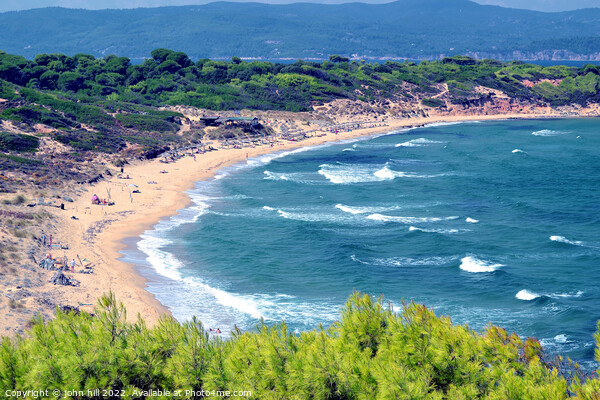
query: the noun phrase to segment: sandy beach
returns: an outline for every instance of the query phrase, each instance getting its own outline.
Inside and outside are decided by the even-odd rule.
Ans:
[[[75,273],[69,272],[65,274],[81,282],[79,287],[55,285],[46,281],[44,285],[28,289],[41,297],[51,291],[56,305],[79,306],[81,310],[92,311],[98,297],[112,290],[118,299],[124,303],[128,311],[128,319],[135,320],[139,314],[150,326],[163,315],[170,315],[169,309],[157,301],[152,294],[145,290],[145,280],[136,273],[134,266],[118,260],[122,256],[119,252],[125,247],[124,239],[138,236],[155,225],[160,219],[173,215],[180,209],[186,207],[190,201],[186,191],[192,188],[197,181],[211,178],[220,168],[232,165],[263,154],[384,133],[409,127],[440,122],[478,121],[514,118],[522,119],[561,116],[556,114],[507,114],[501,115],[449,116],[405,119],[389,119],[384,126],[333,133],[298,141],[280,141],[273,146],[265,145],[252,148],[232,149],[223,149],[181,158],[174,162],[166,164],[157,159],[125,165],[123,174],[128,180],[117,176],[118,169],[113,167],[113,176],[92,185],[82,186],[77,189],[79,197],[65,204],[65,209],[51,209],[56,218],[55,231],[44,233],[53,236],[53,242],[68,245],[68,249],[47,250],[55,257],[65,257],[76,262]],[[11,316],[0,317],[0,327],[13,326],[19,324]],[[93,195],[114,203],[114,205],[98,205],[90,203]],[[94,274],[78,273],[84,268],[82,264],[94,267]],[[50,277],[54,272],[40,270]]]

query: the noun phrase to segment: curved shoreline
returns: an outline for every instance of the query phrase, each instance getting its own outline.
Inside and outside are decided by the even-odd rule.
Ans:
[[[429,117],[417,119],[388,121],[389,125],[309,138],[299,142],[283,142],[273,147],[263,146],[239,149],[222,149],[193,157],[186,157],[166,165],[156,160],[126,165],[124,173],[133,179],[119,179],[115,177],[88,187],[79,199],[68,205],[67,214],[59,214],[61,227],[56,236],[68,240],[72,248],[69,252],[86,258],[97,265],[94,275],[76,275],[81,282],[81,287],[62,287],[56,289],[57,295],[65,304],[82,303],[95,303],[95,299],[112,289],[119,300],[123,302],[129,311],[128,319],[135,320],[138,314],[151,326],[162,316],[171,314],[168,307],[160,303],[153,294],[146,290],[147,279],[137,273],[135,266],[122,260],[127,238],[138,237],[146,231],[154,228],[161,219],[173,216],[180,210],[190,205],[191,199],[187,193],[198,181],[210,179],[222,168],[231,166],[262,155],[362,137],[368,137],[392,131],[438,123],[520,119],[565,118],[558,114],[529,114],[525,115],[508,114],[502,115]],[[108,197],[115,202],[114,206],[91,206],[89,200],[94,193],[102,197]],[[137,194],[131,193],[133,188],[130,184],[135,184],[141,193]],[[163,169],[169,173],[160,173]]]

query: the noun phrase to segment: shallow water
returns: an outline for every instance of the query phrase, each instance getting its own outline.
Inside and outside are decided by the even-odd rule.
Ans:
[[[595,324],[600,317],[600,214],[600,121],[591,119],[440,124],[358,141],[334,144],[278,155],[265,156],[225,170],[213,180],[198,183],[190,194],[195,204],[145,233],[137,245],[153,270],[148,289],[182,321],[196,315],[210,327],[219,327],[227,334],[234,325],[251,330],[261,317],[268,323],[284,320],[294,330],[304,330],[333,322],[353,289],[382,296],[398,308],[404,298],[434,307],[437,313],[451,316],[453,321],[479,330],[492,322],[524,336],[536,336],[551,353],[565,354],[592,368]]]

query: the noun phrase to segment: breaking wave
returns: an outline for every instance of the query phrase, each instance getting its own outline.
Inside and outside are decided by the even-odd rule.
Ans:
[[[432,178],[446,175],[447,174],[423,175],[407,172],[392,170],[388,164],[381,166],[365,164],[343,164],[320,164],[318,173],[322,175],[332,183],[337,184],[350,184],[387,181],[397,178]]]
[[[414,226],[410,226],[408,231],[418,231],[427,233],[431,233],[450,234],[459,233],[459,229],[427,229],[419,228]]]
[[[481,260],[471,256],[467,256],[461,259],[460,269],[467,272],[476,273],[487,273],[496,271],[496,270],[504,265],[482,260]]]
[[[438,256],[418,258],[406,257],[373,258],[367,259],[361,259],[353,254],[350,258],[355,262],[367,265],[378,266],[405,267],[403,266],[431,266],[447,264],[456,260],[457,256],[442,257]]]
[[[359,214],[373,213],[385,211],[389,211],[401,209],[399,206],[387,206],[389,207],[381,206],[350,206],[342,204],[336,204],[334,207],[344,212],[356,215]]]
[[[278,181],[284,180],[286,181],[290,179],[285,175],[283,174],[277,174],[267,170],[264,171],[265,176],[263,179],[269,180],[273,180]]]
[[[574,293],[560,293],[540,294],[530,291],[526,289],[522,289],[515,296],[518,300],[530,301],[542,297],[556,299],[574,298],[578,298],[582,296],[584,292],[580,290]]]
[[[419,139],[415,139],[405,142],[396,144],[395,147],[422,147],[427,146],[430,144],[441,144],[446,142],[444,142],[431,140],[423,138],[417,138]]]
[[[386,222],[397,222],[406,224],[423,223],[438,222],[440,221],[457,219],[457,216],[441,217],[414,217],[392,216],[388,216],[377,213],[375,213],[367,216],[366,218],[372,220]]]
[[[585,246],[584,242],[580,241],[572,241],[562,236],[550,236],[550,240],[552,241],[578,246]]]
[[[523,289],[518,292],[515,296],[517,299],[526,301],[530,301],[535,299],[541,297],[541,295],[534,292],[529,291],[525,289]]]
[[[562,135],[562,134],[566,134],[569,132],[561,131],[557,131],[545,129],[543,130],[532,132],[532,135],[537,136],[545,136],[543,137]]]

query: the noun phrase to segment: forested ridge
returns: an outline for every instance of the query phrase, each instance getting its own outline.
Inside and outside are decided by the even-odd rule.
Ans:
[[[453,325],[449,318],[437,316],[423,305],[403,304],[398,314],[382,301],[355,292],[342,311],[339,322],[326,329],[322,327],[298,334],[290,332],[284,323],[269,326],[261,323],[253,332],[235,331],[229,341],[212,334],[195,318],[182,324],[165,317],[150,329],[141,319],[134,323],[126,323],[126,309],[110,294],[100,299],[94,315],[60,311],[53,321],[33,320],[26,338],[4,339],[0,347],[0,391],[49,389],[64,392],[82,391],[83,395],[67,396],[73,398],[201,398],[203,392],[213,393],[215,398],[233,398],[218,392],[245,392],[242,398],[263,399],[564,399],[574,396],[582,400],[600,398],[600,382],[596,373],[584,374],[566,360],[548,358],[535,338],[524,339],[492,325],[479,334],[464,326]],[[596,348],[596,359],[600,362],[600,351]],[[600,335],[596,333],[596,340],[600,346]]]
[[[204,134],[201,128],[180,133],[184,116],[181,112],[160,109],[166,106],[190,106],[205,110],[263,110],[308,111],[337,99],[347,99],[398,117],[443,113],[455,106],[466,109],[494,103],[498,93],[508,99],[515,112],[521,107],[596,106],[600,101],[600,66],[588,64],[580,68],[561,66],[544,67],[520,62],[507,63],[489,59],[477,60],[463,56],[447,57],[438,61],[406,62],[383,62],[350,61],[347,57],[335,55],[322,62],[299,61],[289,64],[256,61],[248,62],[234,56],[230,61],[203,59],[193,61],[186,53],[161,48],[153,50],[143,64],[132,64],[130,58],[113,55],[97,58],[91,55],[39,54],[32,60],[0,51],[0,120],[18,130],[53,139],[74,149],[70,156],[74,162],[80,162],[90,153],[119,154],[126,150],[129,156],[148,158],[174,147],[181,147],[198,142]],[[2,133],[3,143],[0,153],[0,167],[9,170],[35,171],[41,164],[40,157],[34,156],[29,143],[20,150],[17,145],[27,139]],[[38,179],[49,178],[51,168]],[[40,133],[40,126],[50,128]]]
[[[6,100],[0,104],[0,120],[11,121],[28,129],[39,123],[54,129],[51,137],[80,151],[115,153],[134,143],[142,154],[156,154],[159,149],[178,144],[184,145],[192,139],[176,135],[183,115],[177,112],[161,110],[157,107],[182,105],[212,110],[238,110],[242,109],[304,111],[337,99],[348,99],[369,104],[385,105],[389,101],[404,104],[410,109],[446,109],[447,104],[467,104],[493,100],[477,88],[482,87],[497,91],[520,104],[546,106],[579,105],[584,106],[600,102],[600,66],[588,64],[580,68],[561,66],[544,67],[520,62],[506,63],[494,60],[477,60],[462,56],[450,57],[437,61],[376,63],[351,61],[346,57],[335,55],[320,63],[299,60],[291,65],[258,61],[246,62],[235,56],[229,61],[202,59],[194,61],[184,53],[161,48],[152,51],[149,58],[141,64],[132,64],[130,58],[111,55],[99,59],[89,55],[39,54],[32,61],[20,56],[0,52],[0,98]],[[0,162],[5,162],[8,157],[0,156]]]
[[[588,64],[580,68],[561,66],[544,67],[520,62],[505,63],[488,59],[479,61],[468,57],[458,56],[430,62],[393,62],[375,63],[351,61],[345,57],[334,55],[327,61],[318,63],[299,60],[291,65],[257,61],[246,62],[234,56],[230,61],[202,59],[195,62],[184,53],[165,49],[155,49],[149,58],[140,65],[133,65],[129,58],[112,55],[101,58],[79,53],[72,57],[62,54],[39,54],[32,60],[0,52],[0,79],[38,91],[51,92],[73,101],[105,107],[120,103],[147,105],[186,105],[216,110],[245,108],[299,111],[309,110],[312,105],[342,98],[370,101],[397,97],[412,98],[415,94],[434,95],[439,92],[438,84],[447,84],[452,97],[458,100],[478,95],[474,89],[478,85],[499,90],[513,98],[542,102],[552,105],[585,104],[600,101],[600,66]],[[8,89],[3,89],[4,96],[10,98],[44,97],[29,90],[19,90],[19,95]],[[105,117],[99,115],[82,122],[108,123]]]
[[[465,54],[478,58],[521,59],[559,59],[598,60],[600,12],[599,8],[556,13],[549,13],[481,5],[465,0],[401,0],[385,4],[369,4],[353,3],[334,5],[301,3],[281,5],[250,3],[218,2],[197,6],[145,8],[122,10],[90,10],[55,8],[0,13],[0,25],[4,28],[0,40],[0,49],[29,57],[46,52],[59,52],[67,54],[88,53],[101,57],[110,54],[118,54],[141,59],[155,48],[171,48],[185,52],[193,58],[228,58],[232,56],[274,58],[286,57],[327,59],[330,54],[371,58],[386,57],[429,59]]]

